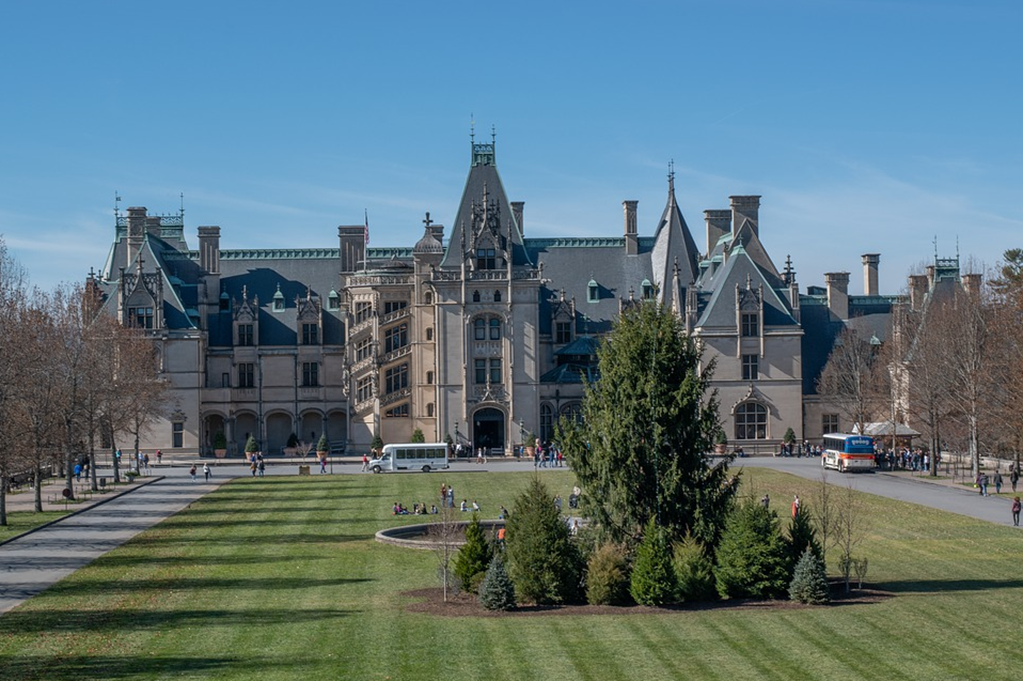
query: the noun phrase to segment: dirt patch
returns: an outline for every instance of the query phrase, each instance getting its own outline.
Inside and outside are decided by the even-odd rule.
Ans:
[[[460,617],[510,617],[563,616],[587,616],[649,614],[730,610],[786,610],[819,607],[805,605],[787,600],[738,600],[691,603],[662,607],[573,605],[551,606],[526,605],[507,612],[489,611],[481,606],[475,594],[460,593],[445,600],[440,587],[403,592],[404,596],[415,600],[406,607],[407,611],[441,616]],[[894,594],[869,588],[855,590],[849,595],[843,593],[833,589],[831,607],[875,603],[891,598]]]

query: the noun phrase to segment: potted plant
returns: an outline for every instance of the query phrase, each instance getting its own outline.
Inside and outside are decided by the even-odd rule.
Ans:
[[[246,443],[245,447],[245,451],[246,459],[251,459],[254,455],[259,454],[259,447],[254,437],[255,436],[250,435]]]
[[[524,443],[524,452],[525,456],[532,458],[536,455],[537,437],[531,432],[527,434]]]
[[[723,430],[719,430],[716,436],[714,452],[718,455],[724,455],[727,450],[727,438],[725,433]]]
[[[299,443],[297,435],[294,432],[290,434],[283,452],[287,456],[295,456],[298,451],[298,447]]]
[[[226,437],[223,431],[217,431],[213,438],[212,444],[215,456],[218,458],[225,458],[227,451],[227,442]]]
[[[371,454],[379,455],[383,448],[384,444],[379,434],[375,434],[371,443]]]
[[[318,442],[316,449],[317,457],[321,459],[325,458],[329,452],[329,443],[326,434],[322,434]]]

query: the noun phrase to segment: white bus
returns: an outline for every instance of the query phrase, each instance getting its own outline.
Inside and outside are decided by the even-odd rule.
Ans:
[[[875,458],[874,442],[872,437],[857,434],[832,433],[823,435],[824,450],[822,457],[822,468],[832,468],[841,472],[860,470],[872,470],[876,467]]]
[[[449,456],[447,444],[443,443],[417,443],[391,444],[385,445],[380,455],[369,462],[368,466],[372,472],[377,473],[388,471],[417,470],[428,472],[433,469],[449,469]]]

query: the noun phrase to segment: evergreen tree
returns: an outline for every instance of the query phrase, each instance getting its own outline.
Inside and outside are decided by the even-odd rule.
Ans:
[[[790,565],[794,570],[805,550],[810,549],[819,560],[824,560],[824,554],[811,519],[811,514],[801,506],[791,521],[788,531],[787,544]]]
[[[534,478],[523,493],[516,498],[511,515],[506,521],[506,558],[518,601],[542,604],[573,602],[579,598],[582,569],[582,559],[570,536],[569,530],[557,511],[553,499],[542,482]]]
[[[738,482],[727,473],[731,458],[715,461],[710,457],[720,430],[717,399],[709,386],[714,362],[701,365],[702,345],[687,335],[676,317],[654,301],[646,301],[624,311],[611,334],[598,349],[600,379],[585,388],[581,421],[563,420],[558,425],[557,438],[583,489],[582,510],[608,539],[618,542],[639,539],[649,519],[657,516],[670,541],[680,538],[689,530],[705,545],[715,546]]]
[[[506,569],[504,559],[501,552],[495,552],[480,587],[479,596],[479,601],[483,607],[489,610],[499,610],[506,611],[516,608],[515,590],[513,583]]]
[[[717,598],[713,568],[714,563],[697,540],[692,535],[688,533],[681,542],[674,547],[673,561],[678,585],[678,594],[681,600],[687,602],[699,602],[712,600]]]
[[[677,587],[671,554],[665,531],[656,524],[656,520],[652,517],[646,526],[643,539],[638,548],[631,576],[630,592],[636,602],[641,605],[660,606],[674,601]]]
[[[492,549],[486,538],[476,513],[475,512],[465,531],[466,541],[457,554],[454,565],[454,571],[463,591],[472,591],[472,581],[475,576],[486,571],[492,558]]]
[[[248,438],[244,449],[247,455],[249,455],[259,452],[259,447],[254,436],[250,435]]]
[[[831,598],[824,564],[820,557],[814,553],[809,546],[803,553],[796,566],[792,580],[789,587],[789,595],[791,599],[805,604],[813,604],[817,605],[830,603]]]
[[[750,500],[746,500],[734,509],[730,514],[717,551],[717,564],[715,569],[716,587],[722,598],[775,598],[785,594],[789,579],[787,547],[779,526],[777,514]]]
[[[425,436],[422,430],[417,427],[413,432],[410,439],[410,443],[425,443]]]
[[[586,592],[587,602],[593,605],[619,605],[629,601],[629,567],[623,546],[615,544],[603,544],[593,551],[587,563]]]

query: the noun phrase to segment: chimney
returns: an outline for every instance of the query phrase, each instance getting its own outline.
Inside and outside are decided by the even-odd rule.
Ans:
[[[837,317],[844,320],[849,318],[849,308],[848,287],[850,275],[848,272],[832,272],[824,274],[826,283],[828,306],[830,311]]]
[[[970,296],[975,297],[980,296],[981,286],[981,274],[969,273],[961,275],[961,283],[964,289]]]
[[[932,290],[934,287],[936,279],[936,269],[935,265],[928,265],[926,268],[926,276],[928,284],[928,290]]]
[[[146,227],[147,208],[143,207],[128,207],[127,212],[127,255],[125,265],[126,269],[131,269],[141,249]]]
[[[521,235],[525,235],[525,230],[523,222],[523,218],[524,202],[520,201],[515,202],[511,202],[511,208],[515,221],[518,226]]]
[[[432,235],[436,238],[439,243],[444,243],[444,225],[442,224],[432,223],[430,226],[430,231]]]
[[[209,274],[219,274],[219,244],[220,230],[219,226],[199,226],[198,231],[200,266],[202,270]]]
[[[734,231],[738,231],[742,226],[744,221],[749,221],[755,235],[759,235],[758,227],[759,195],[730,196],[730,204],[732,212],[732,227]]]
[[[356,225],[354,226],[339,226],[338,230],[340,246],[340,259],[341,273],[348,274],[356,272],[365,259],[366,231],[365,225]]]
[[[623,201],[624,215],[624,232],[626,252],[627,255],[635,255],[638,253],[637,234],[637,200],[627,200]]]
[[[159,216],[147,216],[145,219],[145,226],[146,232],[152,236],[157,237],[161,237],[161,220]]]
[[[910,307],[912,311],[917,311],[921,309],[926,295],[929,289],[928,277],[924,275],[912,275],[908,277],[908,288],[910,296]]]
[[[880,259],[880,254],[863,254],[862,257],[864,284],[864,294],[868,296],[878,296],[878,266]]]
[[[732,210],[705,210],[704,213],[706,225],[707,243],[707,254],[710,255],[714,249],[718,241],[725,235],[731,233],[732,229]]]

